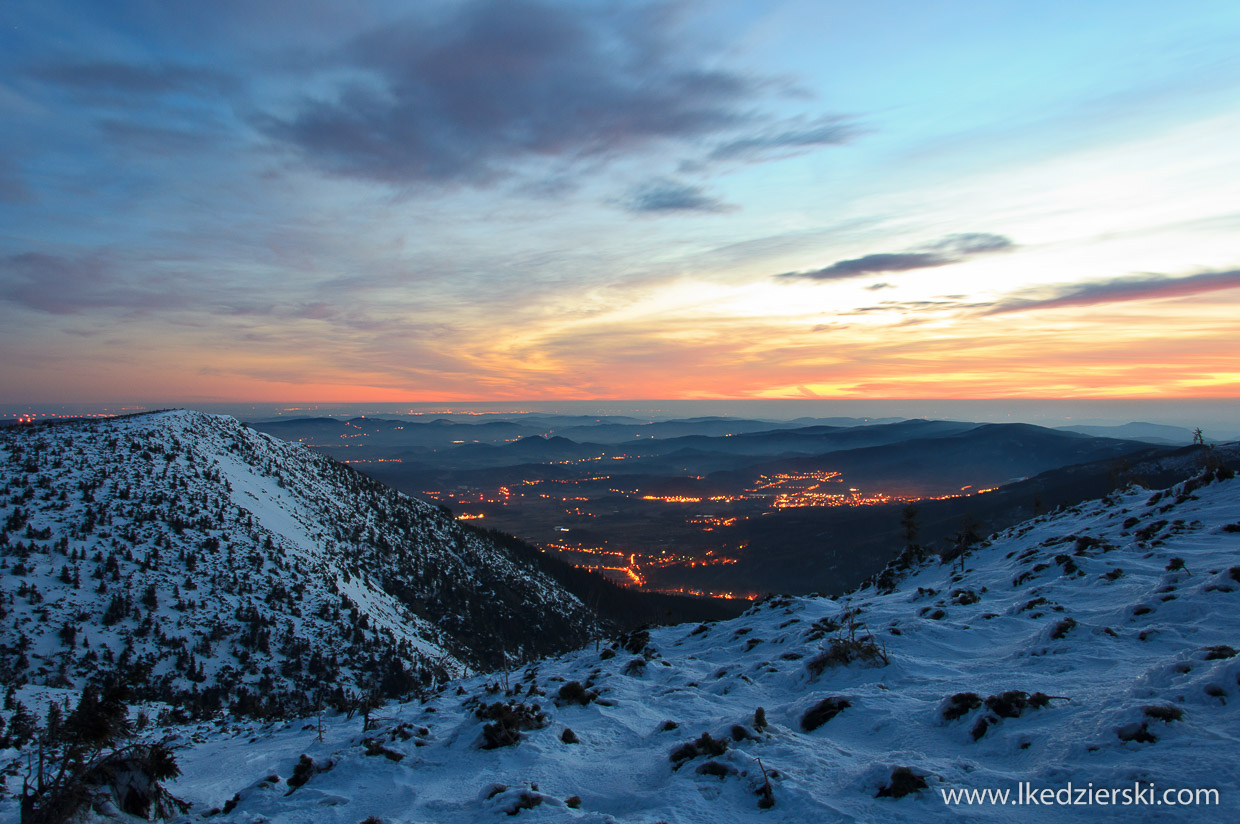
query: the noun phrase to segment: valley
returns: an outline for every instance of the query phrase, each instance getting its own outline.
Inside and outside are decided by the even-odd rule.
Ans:
[[[916,505],[926,523],[926,539],[946,542],[966,517],[995,528],[1037,512],[1035,496],[1015,507],[997,508],[984,498],[1002,487],[1071,465],[1094,463],[1111,473],[1126,457],[1169,446],[1107,436],[1105,426],[1089,435],[1022,424],[984,424],[956,421],[849,418],[769,420],[711,417],[666,420],[514,413],[450,416],[411,415],[401,418],[287,418],[252,423],[261,430],[312,447],[410,495],[447,507],[459,521],[510,534],[581,569],[597,572],[622,586],[647,591],[749,601],[771,591],[842,591],[876,572],[902,545],[900,522],[905,506]],[[1077,492],[1055,488],[1044,505],[1075,503]],[[793,574],[779,574],[786,565],[773,561],[790,551],[800,555]],[[832,558],[834,546],[845,541],[858,548],[847,560]]]

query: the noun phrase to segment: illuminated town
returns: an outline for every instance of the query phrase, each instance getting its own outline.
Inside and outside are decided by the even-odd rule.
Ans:
[[[787,510],[891,506],[983,494],[994,488],[976,489],[971,485],[941,494],[870,488],[848,481],[843,472],[826,469],[756,473],[747,480],[719,482],[691,473],[662,477],[584,473],[571,477],[556,477],[568,467],[584,467],[649,457],[626,448],[620,454],[600,453],[534,463],[516,473],[470,483],[456,480],[442,486],[410,489],[413,494],[451,509],[458,520],[510,533],[580,569],[591,570],[622,586],[660,592],[727,598],[753,598],[761,594],[711,585],[712,569],[738,564],[748,544],[737,529]],[[351,454],[373,434],[364,421],[349,421],[347,430],[333,438],[336,447],[345,446]],[[399,457],[377,457],[368,452],[366,457],[346,457],[343,462],[363,468],[402,462]],[[458,438],[447,442],[454,448],[487,448],[488,441]],[[495,438],[489,445],[512,443],[522,438]],[[319,446],[310,439],[302,439],[309,446]]]
[[[739,526],[788,509],[898,505],[985,493],[993,490],[967,488],[945,495],[912,495],[849,487],[842,473],[829,470],[760,474],[735,492],[711,488],[698,494],[661,488],[647,490],[622,476],[598,475],[552,479],[524,478],[485,488],[418,489],[419,496],[451,508],[458,519],[509,532],[577,567],[597,572],[617,584],[649,591],[727,598],[753,599],[762,593],[720,589],[684,582],[716,568],[737,564],[747,543],[727,537]],[[702,477],[663,479],[659,486],[701,484]]]

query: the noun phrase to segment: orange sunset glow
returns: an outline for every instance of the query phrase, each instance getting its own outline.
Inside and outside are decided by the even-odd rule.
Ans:
[[[306,53],[296,71],[280,62],[279,49],[216,27],[187,54],[180,45],[195,19],[91,18],[99,32],[72,62],[20,27],[9,33],[8,129],[0,172],[0,342],[0,388],[13,403],[392,402],[606,399],[1179,398],[1240,396],[1240,256],[1235,247],[1240,176],[1238,70],[1208,13],[1150,27],[1133,8],[1105,20],[1111,38],[1084,51],[1049,14],[1015,53],[977,17],[926,21],[947,41],[887,48],[885,34],[826,5],[745,13],[708,5],[685,13],[666,32],[612,31],[588,6],[544,9],[581,38],[533,46],[494,34],[494,62],[470,63],[478,52],[467,27],[439,44],[411,17],[398,48],[370,55],[349,45],[390,36],[361,22],[321,30],[311,17],[283,34]],[[1167,59],[1129,73],[1124,37],[1156,31]],[[391,92],[371,101],[340,72]],[[849,26],[862,26],[873,47],[856,54]],[[701,86],[678,85],[684,77],[712,77]],[[115,44],[148,42],[141,55]],[[424,73],[431,53],[444,71]]]

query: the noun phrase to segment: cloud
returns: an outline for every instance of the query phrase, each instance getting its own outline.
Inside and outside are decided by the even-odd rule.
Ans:
[[[98,308],[118,307],[141,311],[182,307],[188,304],[188,299],[170,292],[165,282],[151,280],[144,283],[130,283],[119,277],[104,261],[97,257],[70,258],[42,253],[31,252],[0,258],[0,298],[37,311],[58,315],[71,315]]]
[[[112,144],[153,155],[165,156],[170,155],[197,154],[220,142],[220,136],[207,129],[190,130],[164,127],[108,118],[100,120],[95,124],[101,135]]]
[[[864,288],[868,291],[877,291],[889,288],[894,288],[892,284],[885,282],[877,282]]]
[[[19,174],[10,159],[0,156],[0,203],[27,203],[35,200],[34,194],[26,184]]]
[[[952,299],[944,300],[919,300],[897,301],[893,300],[883,301],[876,305],[859,307],[846,311],[839,312],[840,315],[898,312],[904,313],[911,312],[938,312],[950,310],[968,310],[985,309],[995,306],[993,302],[969,302]]]
[[[638,213],[659,213],[684,211],[717,212],[727,211],[732,208],[722,201],[706,194],[702,187],[680,183],[672,180],[659,179],[650,182],[634,190],[624,204],[627,210]]]
[[[303,99],[284,113],[263,115],[253,121],[264,134],[291,149],[309,164],[328,173],[396,184],[485,184],[520,174],[522,162],[549,164],[552,177],[584,159],[602,161],[672,143],[722,142],[714,151],[724,156],[755,158],[775,151],[796,151],[839,139],[843,125],[824,119],[792,129],[727,140],[728,136],[760,126],[759,104],[775,92],[770,83],[712,65],[709,56],[697,53],[675,26],[676,4],[553,4],[536,0],[474,0],[418,11],[412,16],[361,36],[336,55],[335,88]]]
[[[929,247],[947,254],[962,256],[1008,251],[1014,248],[1015,244],[1007,237],[1000,235],[988,233],[962,233],[947,236]]]
[[[785,157],[803,153],[817,147],[847,143],[862,132],[859,128],[844,118],[836,116],[827,116],[810,123],[795,122],[768,129],[760,133],[735,139],[722,143],[710,152],[707,159],[712,161],[735,160],[757,161],[777,157]]]
[[[908,252],[894,253],[877,253],[853,259],[840,260],[822,269],[785,273],[775,276],[781,278],[794,278],[829,281],[847,279],[887,272],[900,272],[945,266],[965,261],[972,257],[1015,249],[1015,244],[1005,236],[986,233],[966,233],[947,236],[936,242]]]
[[[120,62],[99,61],[94,62],[69,62],[39,66],[29,69],[27,74],[35,79],[73,91],[89,95],[154,96],[169,94],[191,94],[206,96],[227,94],[237,87],[236,78],[213,69],[168,63],[146,65]]]
[[[1028,293],[1011,295],[999,302],[985,314],[990,315],[1052,308],[1075,307],[1139,300],[1151,300],[1180,297],[1227,289],[1240,288],[1240,270],[1226,270],[1175,278],[1159,274],[1137,275],[1053,287],[1047,291],[1032,291]]]

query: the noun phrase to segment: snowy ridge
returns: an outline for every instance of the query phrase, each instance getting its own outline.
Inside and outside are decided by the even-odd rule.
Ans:
[[[136,682],[141,697],[174,703],[191,716],[221,709],[275,716],[305,712],[313,690],[342,698],[371,690],[394,696],[467,671],[562,649],[589,636],[595,620],[580,602],[553,582],[429,504],[408,498],[310,450],[252,431],[228,417],[176,411],[108,421],[0,431],[0,662],[0,683],[74,689],[101,671],[116,672]]]
[[[323,822],[471,822],[497,820],[615,822],[852,821],[1231,820],[1240,809],[1240,763],[1233,757],[1240,730],[1240,558],[1240,480],[1202,479],[1159,494],[1136,488],[1010,529],[966,555],[963,566],[927,561],[886,592],[868,588],[840,600],[774,597],[734,621],[654,630],[530,665],[507,679],[479,676],[444,686],[425,702],[388,705],[366,732],[360,718],[329,717],[321,743],[314,724],[203,726],[185,732],[180,759],[185,775],[172,789],[218,821]],[[947,805],[942,790],[1017,790],[1018,781],[1053,790],[1067,788],[1218,789],[1214,807]],[[292,791],[286,781],[303,754],[314,764],[307,784]]]

